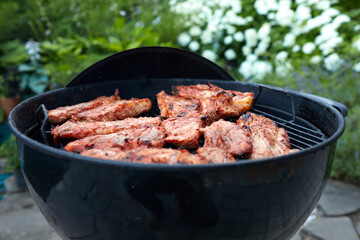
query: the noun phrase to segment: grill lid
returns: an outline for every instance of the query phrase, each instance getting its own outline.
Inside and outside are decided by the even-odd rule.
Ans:
[[[191,52],[179,49],[167,47],[143,47],[117,53],[94,64],[82,72],[71,81],[67,86],[75,86],[83,84],[88,84],[98,82],[107,81],[135,79],[140,79],[146,81],[151,78],[173,78],[184,79],[188,78],[195,79],[201,79],[234,80],[226,71],[214,63],[201,56]]]

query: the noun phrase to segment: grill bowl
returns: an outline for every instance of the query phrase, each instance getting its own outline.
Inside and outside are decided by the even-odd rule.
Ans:
[[[147,79],[118,80],[67,87],[42,94],[24,101],[15,107],[9,117],[10,128],[16,137],[22,170],[29,190],[40,209],[48,221],[64,239],[164,239],[168,240],[197,239],[289,239],[300,228],[312,211],[319,199],[330,173],[337,140],[344,131],[344,109],[342,115],[337,104],[317,97],[267,86],[231,81],[176,78],[145,78]],[[113,94],[114,89],[118,89],[122,98],[139,97],[152,97],[162,89],[170,93],[172,85],[204,83],[209,82],[224,88],[242,91],[253,91],[257,97],[253,110],[274,116],[289,130],[299,127],[305,131],[305,138],[309,138],[308,133],[318,133],[321,139],[308,145],[297,128],[294,136],[290,136],[292,144],[300,144],[302,150],[288,155],[258,160],[245,160],[234,163],[206,165],[165,165],[118,162],[90,158],[67,152],[45,144],[41,136],[35,111],[43,104],[50,109],[93,99],[98,96]]]

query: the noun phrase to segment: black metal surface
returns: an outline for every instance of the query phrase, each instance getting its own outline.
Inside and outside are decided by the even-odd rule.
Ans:
[[[122,98],[153,96],[163,89],[170,94],[172,85],[203,83],[211,82],[225,89],[259,92],[259,85],[228,81],[181,79],[151,79],[145,83],[140,80],[126,80],[98,83],[60,89],[40,95],[19,104],[11,113],[9,119],[10,126],[17,138],[21,164],[28,187],[38,205],[47,219],[64,239],[163,239],[167,240],[198,239],[288,239],[300,228],[315,206],[330,174],[336,143],[344,129],[344,120],[340,112],[327,103],[308,98],[300,93],[289,91],[285,93],[268,87],[261,92],[252,111],[270,117],[291,131],[292,144],[297,144],[305,149],[295,153],[273,158],[216,165],[177,166],[151,165],[108,161],[84,157],[43,144],[36,117],[36,111],[42,103],[50,109],[57,107],[90,100],[100,95],[113,95],[114,89],[118,89]],[[319,141],[310,147],[306,145]]]
[[[146,82],[151,78],[182,78],[203,79],[234,80],[229,74],[217,65],[210,61],[194,53],[184,50],[167,47],[144,47],[133,49],[117,53],[94,64],[81,73],[70,82],[67,86],[74,86],[84,84],[88,84],[96,82],[113,81],[136,79]]]

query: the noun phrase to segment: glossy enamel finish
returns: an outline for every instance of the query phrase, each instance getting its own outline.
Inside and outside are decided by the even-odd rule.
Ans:
[[[27,184],[36,202],[44,215],[64,239],[171,239],[289,239],[300,228],[315,206],[330,174],[336,142],[344,130],[344,119],[338,110],[324,102],[293,92],[282,92],[277,89],[270,89],[263,92],[257,102],[289,112],[288,94],[294,101],[294,108],[298,117],[310,121],[319,128],[328,136],[327,140],[317,145],[293,154],[275,158],[215,165],[193,166],[184,166],[145,165],[107,161],[82,157],[42,144],[34,130],[27,137],[24,133],[36,123],[34,113],[39,105],[43,103],[50,108],[92,99],[96,96],[112,94],[116,87],[123,98],[152,96],[163,89],[169,92],[173,84],[189,84],[210,82],[207,80],[147,79],[149,80],[118,81],[66,88],[46,93],[23,102],[14,109],[10,116],[10,127],[17,138],[22,168]],[[258,86],[236,82],[212,81],[217,85],[229,89],[258,92]]]

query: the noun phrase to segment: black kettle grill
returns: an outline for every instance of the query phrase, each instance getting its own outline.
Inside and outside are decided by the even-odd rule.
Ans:
[[[308,217],[318,201],[330,174],[337,140],[344,131],[347,109],[342,104],[316,96],[268,86],[235,81],[224,71],[216,65],[198,55],[178,49],[159,47],[147,47],[122,52],[95,63],[72,80],[66,87],[41,94],[22,102],[14,108],[9,117],[10,128],[16,137],[22,170],[28,187],[42,213],[63,239],[124,239],[129,240],[152,239],[175,240],[193,239],[222,240],[245,239],[249,240],[268,239],[288,239],[296,233]],[[209,82],[226,89],[254,92],[256,100],[251,112],[268,117],[287,130],[292,145],[301,150],[287,155],[257,160],[239,160],[234,163],[203,165],[180,165],[142,164],[95,159],[67,152],[52,143],[47,135],[49,125],[41,109],[49,109],[91,100],[102,95],[110,95],[118,88],[121,98],[142,97],[153,98],[160,90],[171,93],[171,86],[204,83]],[[157,114],[155,109],[148,114]]]

